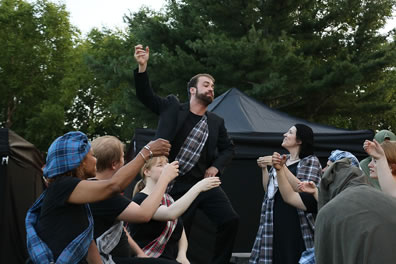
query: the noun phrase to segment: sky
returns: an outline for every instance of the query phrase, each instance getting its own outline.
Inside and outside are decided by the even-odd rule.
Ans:
[[[166,1],[164,0],[60,0],[57,2],[66,4],[66,10],[70,12],[70,20],[72,24],[81,30],[84,35],[88,33],[93,27],[101,28],[104,26],[111,29],[119,28],[121,29],[127,27],[122,18],[124,14],[129,14],[129,11],[136,12],[143,6],[147,6],[151,9],[158,11],[165,5]]]
[[[167,0],[58,0],[58,2],[66,4],[66,8],[70,13],[70,19],[72,24],[81,30],[82,34],[85,35],[94,27],[101,28],[104,26],[111,29],[117,28],[122,29],[127,26],[123,22],[122,18],[124,14],[129,14],[129,11],[136,12],[143,6],[147,6],[154,10],[159,11],[165,4]],[[382,32],[386,32],[396,27],[396,16],[390,21],[389,21]]]

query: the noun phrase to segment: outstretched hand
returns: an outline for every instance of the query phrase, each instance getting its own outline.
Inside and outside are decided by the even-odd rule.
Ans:
[[[159,156],[168,156],[170,151],[171,146],[168,140],[162,139],[160,138],[158,139],[147,144],[147,145],[152,153],[153,158],[154,157]]]
[[[375,159],[380,159],[381,157],[385,157],[385,154],[383,149],[381,145],[374,139],[373,141],[367,140],[365,140],[363,147],[367,154],[368,154],[374,158]]]
[[[259,157],[257,160],[257,162],[258,166],[262,168],[266,168],[268,165],[272,165],[272,156],[262,156],[264,157]]]
[[[317,188],[314,182],[312,181],[303,181],[298,184],[298,189],[300,192],[304,192],[312,194],[316,194],[315,193],[317,190]]]
[[[287,157],[285,156],[287,155],[280,155],[279,153],[275,152],[274,152],[272,156],[272,163],[273,167],[277,170],[279,170],[283,167],[286,162]]]
[[[203,179],[196,184],[200,191],[202,192],[207,191],[213,188],[218,187],[221,183],[219,177],[208,177]]]

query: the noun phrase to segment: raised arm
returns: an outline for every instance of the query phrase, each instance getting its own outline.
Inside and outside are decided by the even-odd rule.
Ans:
[[[148,143],[149,150],[145,148],[140,151],[140,152],[132,161],[118,170],[110,180],[92,181],[83,180],[79,182],[69,197],[68,202],[78,204],[90,203],[100,201],[108,198],[117,193],[123,191],[136,176],[146,160],[150,155],[150,150],[152,156],[158,156],[169,155],[170,145],[167,140],[157,139],[158,140]]]
[[[173,180],[178,174],[178,161],[175,161],[166,165],[163,170],[151,194],[139,205],[137,203],[133,202],[130,203],[117,218],[118,219],[123,221],[137,223],[142,222],[146,222],[150,221],[156,211],[157,211],[159,203],[160,204],[169,182]]]
[[[289,182],[286,175],[285,171],[287,168],[285,165],[286,157],[285,155],[281,156],[280,155],[279,153],[275,152],[274,153],[272,157],[272,161],[273,165],[277,172],[277,175],[278,187],[280,191],[282,197],[285,202],[295,207],[303,210],[306,211],[307,209],[302,200],[298,192],[294,191]]]
[[[383,192],[388,194],[396,198],[396,181],[392,174],[387,160],[383,149],[379,143],[376,140],[372,141],[366,140],[364,143],[364,148],[367,153],[375,160],[378,179],[380,186]]]
[[[288,180],[294,191],[298,192],[299,191],[298,186],[301,181],[312,181],[316,184],[318,184],[321,178],[322,174],[322,169],[319,161],[317,157],[312,155],[307,157],[306,157],[299,162],[299,165],[297,171],[297,176],[290,172],[290,171],[286,166],[285,171]]]
[[[258,166],[261,168],[262,172],[262,181],[263,187],[265,192],[267,192],[267,187],[269,179],[269,175],[268,171],[267,166],[272,165],[272,156],[265,156],[257,158],[257,162]]]
[[[205,178],[195,184],[192,188],[176,201],[168,207],[164,206],[160,206],[154,214],[153,219],[159,221],[163,221],[174,220],[181,216],[188,208],[198,195],[202,192],[207,191],[213,188],[218,187],[221,183],[219,177],[208,177],[210,178]]]
[[[147,45],[145,49],[144,50],[143,45],[139,44],[135,46],[135,50],[134,57],[138,64],[138,72],[140,73],[145,72],[147,68],[147,64],[149,59],[149,48]]]

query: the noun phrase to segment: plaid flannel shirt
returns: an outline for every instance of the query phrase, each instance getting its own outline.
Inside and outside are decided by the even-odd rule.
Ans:
[[[93,218],[88,204],[85,205],[89,222],[87,229],[68,244],[66,248],[60,254],[56,261],[54,261],[54,257],[51,251],[47,245],[38,235],[35,229],[40,213],[42,203],[46,193],[45,190],[29,210],[28,210],[25,221],[27,236],[27,248],[31,259],[33,263],[42,264],[50,263],[65,264],[77,263],[86,256],[90,244],[93,238]]]
[[[145,253],[147,256],[151,257],[156,258],[160,257],[164,250],[166,245],[170,238],[177,224],[178,219],[167,221],[167,225],[166,226],[160,235],[156,239],[152,241],[142,249]],[[168,207],[175,201],[173,199],[169,194],[165,193],[160,205],[164,205]]]
[[[266,192],[262,205],[259,229],[253,246],[250,259],[248,264],[254,264],[258,263],[263,264],[272,264],[273,234],[273,219],[274,197],[269,198]],[[297,166],[297,173],[296,177],[302,181],[312,181],[318,184],[321,177],[321,166],[317,157],[312,155],[302,159]],[[300,221],[301,230],[306,249],[314,247],[314,219],[312,214],[303,212],[305,211],[298,209],[297,210]],[[274,169],[269,172],[269,177],[273,177]],[[275,193],[279,188],[275,187]]]

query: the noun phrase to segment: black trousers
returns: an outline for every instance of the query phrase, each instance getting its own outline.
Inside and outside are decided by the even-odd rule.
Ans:
[[[216,264],[228,264],[231,257],[235,239],[238,229],[239,221],[239,217],[233,208],[229,199],[221,187],[217,187],[208,191],[200,193],[198,196],[187,210],[182,216],[183,222],[187,237],[188,238],[194,218],[197,209],[200,208],[216,227],[216,236],[213,257],[211,263]],[[179,199],[183,194],[189,190],[193,185],[176,182],[170,193],[175,200]]]

